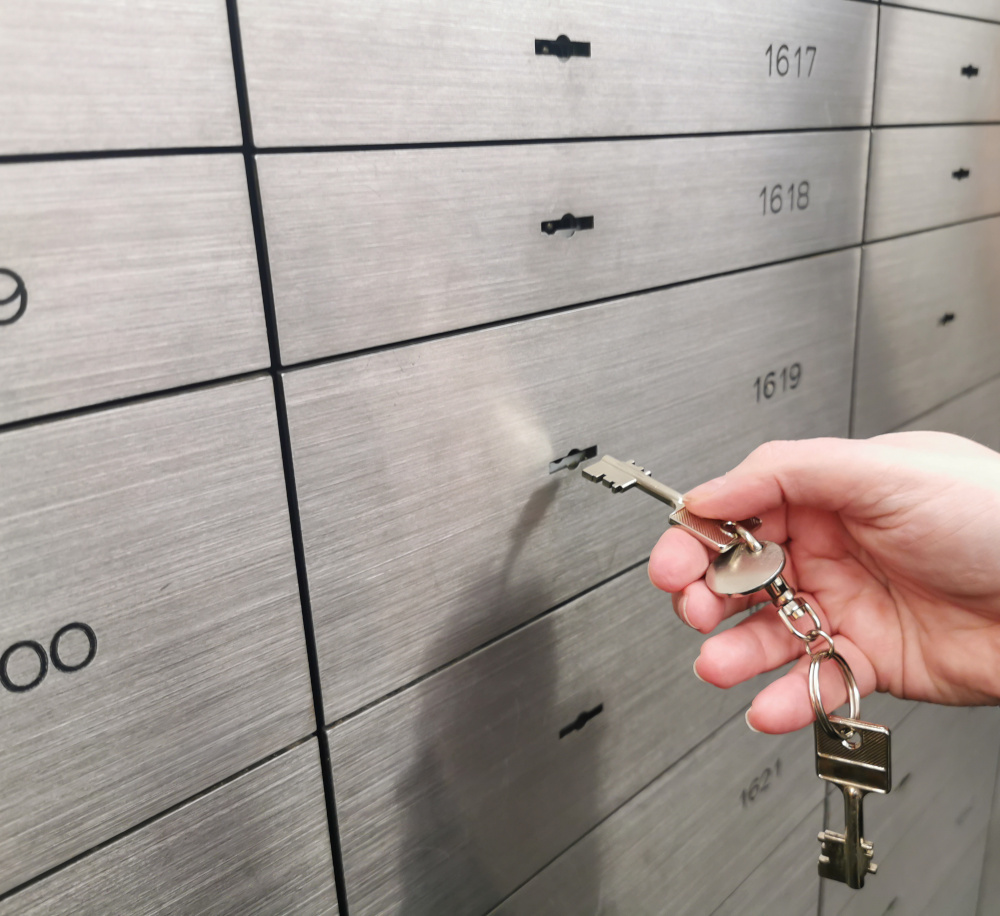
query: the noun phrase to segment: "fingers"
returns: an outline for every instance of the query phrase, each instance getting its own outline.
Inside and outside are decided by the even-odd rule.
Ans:
[[[678,528],[669,528],[654,547],[650,557],[648,568],[649,576],[654,585],[667,592],[679,592],[696,580],[701,578],[707,569],[710,561],[710,555],[708,549],[693,537]]]
[[[755,596],[739,596],[725,597],[717,595],[710,590],[702,579],[692,583],[680,593],[675,593],[673,597],[674,609],[685,623],[704,634],[711,633],[723,620],[746,610],[748,607],[767,599],[763,592]]]
[[[682,529],[671,527],[661,538],[652,551],[648,567],[649,578],[661,590],[672,592],[674,609],[686,624],[704,633],[710,632],[725,619],[768,598],[763,591],[750,596],[721,597],[711,592],[701,579],[715,554]],[[783,542],[787,535],[786,520],[783,512],[763,514],[759,536]],[[786,568],[790,575],[791,565]]]
[[[782,622],[773,608],[764,608],[731,628],[705,641],[695,665],[696,674],[705,681],[722,688],[728,688],[786,664],[795,659],[804,651],[804,642],[793,636]]]
[[[829,511],[840,511],[848,507],[859,512],[869,511],[878,500],[886,484],[886,452],[866,440],[822,439],[770,442],[759,447],[739,465],[724,476],[697,487],[685,495],[685,505],[696,514],[708,517],[742,518],[776,509],[786,504],[809,506]]]
[[[791,635],[773,609],[765,608],[728,630],[706,640],[695,663],[695,674],[703,680],[723,688],[728,688],[799,659],[790,671],[759,692],[747,715],[748,724],[759,731],[776,734],[795,730],[811,723],[814,718],[808,690],[808,659],[804,642]],[[835,648],[850,665],[862,696],[869,694],[876,688],[876,674],[871,662],[847,636],[840,634],[835,637]],[[830,711],[847,701],[847,689],[839,668],[834,662],[826,661],[820,667],[820,690],[825,710]],[[819,613],[825,630],[828,626],[825,615]]]
[[[767,686],[758,693],[746,715],[747,724],[759,732],[778,734],[789,732],[810,725],[815,718],[809,696],[808,683],[809,657],[803,655],[790,671]],[[850,665],[862,697],[867,696],[876,689],[876,677],[873,667],[861,651],[847,637],[837,636],[836,649]],[[828,660],[821,663],[819,679],[821,697],[824,709],[829,713],[847,702],[848,692],[839,668],[834,662]]]

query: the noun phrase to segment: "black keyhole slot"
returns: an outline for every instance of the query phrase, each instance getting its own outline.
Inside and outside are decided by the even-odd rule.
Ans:
[[[903,788],[903,787],[913,774],[909,772],[900,779],[895,788],[897,792]]]
[[[594,216],[575,217],[572,213],[566,213],[560,220],[546,220],[541,223],[541,231],[550,236],[558,234],[562,237],[571,238],[577,231],[590,230],[594,228]]]
[[[603,710],[603,702],[589,711],[585,711],[580,713],[575,720],[560,730],[559,735],[560,740],[573,732],[582,730],[589,721],[599,715]]]
[[[573,448],[564,456],[549,463],[549,474],[555,473],[561,470],[575,470],[582,462],[596,457],[598,449],[597,445],[593,445],[584,449]]]
[[[969,177],[971,173],[968,169],[963,167],[952,172],[952,177],[956,180],[961,181]]]
[[[580,57],[589,58],[591,54],[591,43],[572,41],[565,34],[561,34],[554,40],[535,39],[535,54],[541,56],[555,56],[564,62],[571,57]]]
[[[944,326],[954,321],[956,317],[955,313],[948,312],[943,315],[938,321],[940,325]]]
[[[7,325],[12,324],[22,317],[26,310],[27,302],[27,293],[24,281],[18,274],[11,270],[0,267],[0,325]]]
[[[969,64],[961,69],[961,75],[970,79],[979,75],[979,68],[971,64]]]

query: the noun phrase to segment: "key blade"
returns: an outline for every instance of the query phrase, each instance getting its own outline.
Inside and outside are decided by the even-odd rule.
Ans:
[[[649,472],[632,462],[626,462],[606,455],[594,464],[582,469],[583,476],[592,481],[602,483],[614,492],[620,492],[630,488],[637,483],[638,475],[650,476]]]
[[[845,746],[844,742],[831,736],[816,722],[814,728],[817,776],[840,786],[854,786],[865,792],[888,794],[891,789],[891,760],[890,731],[886,727],[851,719],[830,715],[829,720],[837,726],[850,728],[860,737],[861,743],[855,748]]]

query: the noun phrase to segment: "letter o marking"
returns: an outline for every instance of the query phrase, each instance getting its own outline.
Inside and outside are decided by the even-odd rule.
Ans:
[[[48,660],[43,647],[35,641],[26,640],[17,642],[8,647],[0,657],[0,683],[9,691],[19,693],[28,691],[39,685],[46,675],[48,668]],[[38,658],[40,669],[38,674],[33,681],[24,685],[14,683],[10,678],[8,672],[8,664],[12,655],[20,648],[27,648],[34,652]]]
[[[62,672],[75,672],[87,666],[96,657],[97,647],[97,639],[95,631],[85,623],[74,622],[64,626],[58,630],[52,639],[50,646],[50,656],[55,667]],[[83,661],[74,665],[69,665],[62,661],[59,652],[59,644],[61,637],[71,630],[79,630],[85,635],[88,641],[88,653]]]

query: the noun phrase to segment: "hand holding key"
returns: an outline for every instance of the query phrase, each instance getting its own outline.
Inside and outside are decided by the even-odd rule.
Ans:
[[[958,437],[935,433],[900,433],[860,441],[828,439],[767,443],[725,477],[696,488],[683,501],[695,515],[718,518],[761,517],[760,538],[782,543],[788,559],[783,575],[805,594],[853,670],[863,695],[877,688],[904,697],[961,705],[1000,702],[1000,454]],[[742,597],[720,598],[702,580],[715,554],[680,528],[671,528],[652,551],[649,576],[658,587],[675,593],[675,608],[685,621],[706,634],[727,617],[769,597],[762,592]],[[700,677],[721,687],[730,686],[798,658],[805,650],[773,611],[756,614],[705,642],[695,668]],[[806,687],[808,658],[802,657],[790,672],[760,692],[747,719],[758,730],[777,733],[798,729],[814,719]],[[835,671],[824,675],[823,698],[840,703],[847,693]]]

